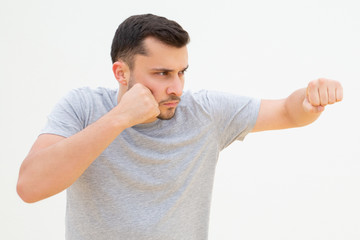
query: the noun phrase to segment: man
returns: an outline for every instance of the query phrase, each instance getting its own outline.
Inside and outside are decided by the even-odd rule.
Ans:
[[[86,88],[74,90],[56,105],[49,117],[48,122],[25,159],[20,170],[17,191],[24,202],[36,202],[67,189],[66,239],[207,239],[210,203],[215,167],[219,152],[236,140],[242,140],[250,132],[304,126],[316,120],[326,105],[342,100],[342,86],[336,81],[321,79],[310,82],[306,89],[297,90],[284,100],[261,100],[208,91],[183,93],[185,71],[188,67],[187,45],[189,41],[188,33],[178,24],[165,18],[148,14],[130,17],[121,24],[115,33],[111,52],[114,76],[119,83],[118,91],[101,88],[94,90]]]

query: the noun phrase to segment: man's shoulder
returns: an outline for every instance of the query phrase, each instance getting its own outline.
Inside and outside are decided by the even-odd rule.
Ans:
[[[200,90],[196,91],[188,90],[186,91],[184,91],[182,96],[181,99],[180,105],[184,107],[194,107],[194,103],[196,105],[200,104],[200,106],[203,102],[203,100],[206,95],[207,90]]]
[[[104,87],[98,87],[94,88],[87,86],[83,86],[85,87],[81,87],[75,88],[69,91],[69,94],[72,95],[84,95],[97,96],[95,95],[103,96],[116,94],[117,90],[115,89],[108,88]]]
[[[66,108],[70,108],[87,111],[100,109],[104,108],[108,110],[112,109],[117,103],[117,90],[108,88],[100,87],[95,88],[87,87],[78,87],[80,88],[75,88],[69,91],[62,99],[58,104]]]
[[[191,90],[184,91],[182,98],[182,100],[186,101],[201,102],[205,99],[206,99],[210,91],[205,89],[195,91]]]
[[[251,97],[232,93],[225,92],[214,90],[207,90],[203,89],[195,92],[189,91],[184,92],[183,97],[182,105],[188,109],[192,111],[204,110],[207,113],[218,115],[221,115],[228,111],[237,111],[240,109],[247,109],[246,106],[248,106],[252,108],[256,108],[259,104],[259,100]]]
[[[117,90],[103,87],[92,88],[87,86],[83,87],[75,88],[69,91],[65,96],[65,98],[70,99],[82,100],[86,102],[92,99],[97,99],[95,100],[102,99],[106,99],[113,100],[114,96],[118,95],[117,94]]]
[[[212,91],[204,89],[195,91],[190,90],[184,91],[182,98],[181,97],[180,108],[185,112],[191,112],[192,114],[199,115],[203,115],[210,116],[212,111],[211,110],[211,105]]]
[[[230,99],[236,96],[238,98],[246,98],[246,97],[225,92],[214,90],[203,89],[195,91],[188,90],[184,92],[182,99],[187,102],[189,101],[191,102],[195,102],[201,104],[207,104],[210,102],[215,101],[220,98],[228,98]]]

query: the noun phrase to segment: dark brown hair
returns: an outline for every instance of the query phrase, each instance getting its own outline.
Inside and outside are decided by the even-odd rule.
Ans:
[[[142,15],[135,15],[128,18],[120,24],[114,36],[111,48],[111,57],[113,63],[120,59],[128,64],[131,70],[133,66],[134,57],[136,54],[147,55],[143,42],[148,37],[153,37],[168,45],[180,48],[188,44],[190,40],[188,33],[176,22],[163,17],[150,14],[144,14]]]

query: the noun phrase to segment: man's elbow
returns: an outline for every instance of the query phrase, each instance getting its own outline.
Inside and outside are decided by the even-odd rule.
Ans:
[[[17,193],[22,200],[26,203],[33,203],[38,201],[28,189],[28,188],[24,182],[20,178],[17,183],[16,189]]]
[[[29,179],[26,179],[24,176],[20,175],[19,176],[16,188],[17,193],[20,198],[26,203],[34,203],[43,199],[44,198],[40,197],[36,190],[38,190],[32,186],[30,186],[29,181]]]

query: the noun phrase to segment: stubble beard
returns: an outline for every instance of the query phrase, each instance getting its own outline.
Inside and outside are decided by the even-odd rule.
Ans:
[[[181,100],[181,98],[177,96],[173,95],[169,95],[168,98],[159,102],[159,107],[166,107],[165,111],[160,109],[160,113],[157,117],[158,119],[163,120],[169,120],[173,118],[175,116],[176,110],[177,107],[167,107],[164,105],[163,104],[167,102],[173,101],[177,101],[180,102]]]
[[[176,109],[176,107],[169,107],[164,110],[162,110],[160,109],[160,113],[157,117],[158,119],[163,120],[168,120],[172,119],[175,115]],[[181,101],[181,98],[177,96],[173,95],[168,95],[170,96],[166,99],[159,102],[159,108],[161,105],[162,104],[171,101]],[[128,89],[129,91],[134,84],[135,86],[136,81],[135,80],[132,76],[130,76],[128,84]]]

